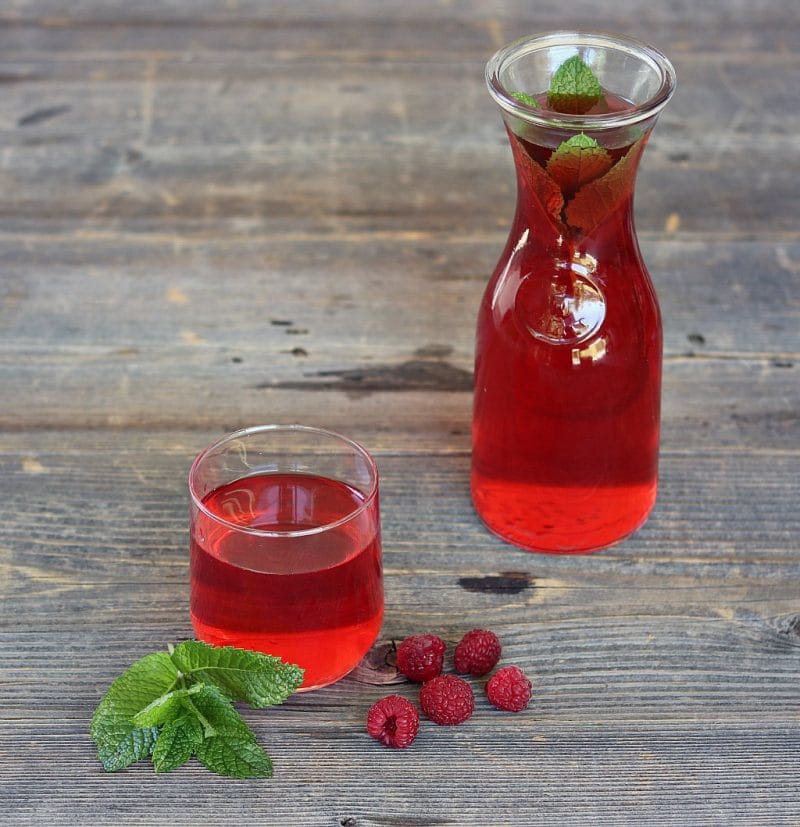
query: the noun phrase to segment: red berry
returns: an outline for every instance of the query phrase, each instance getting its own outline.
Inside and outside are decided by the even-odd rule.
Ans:
[[[401,749],[409,746],[414,740],[417,734],[419,726],[419,714],[414,704],[399,695],[390,695],[376,702],[370,709],[367,716],[367,730],[370,736],[387,746]]]
[[[485,688],[488,699],[498,709],[515,712],[521,711],[528,706],[532,693],[532,683],[518,666],[506,666],[497,671],[488,681]]]
[[[501,645],[499,640],[493,632],[481,629],[473,629],[464,636],[455,649],[454,658],[455,670],[460,673],[467,673],[476,677],[484,675],[491,671],[499,661],[501,653]]]
[[[436,635],[428,634],[422,634],[409,637],[402,641],[397,650],[396,663],[398,671],[413,681],[422,683],[440,675],[442,668],[446,646],[443,640]]]
[[[456,725],[464,722],[472,715],[474,708],[474,696],[471,686],[463,679],[450,675],[443,675],[432,679],[424,684],[420,691],[420,703],[424,712],[429,719],[440,725]]]

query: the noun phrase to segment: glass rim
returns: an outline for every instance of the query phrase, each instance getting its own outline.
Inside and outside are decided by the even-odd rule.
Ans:
[[[530,123],[545,127],[556,127],[581,130],[597,130],[630,126],[654,116],[665,106],[675,91],[676,73],[671,61],[659,50],[645,42],[632,37],[600,32],[580,30],[564,30],[524,36],[501,47],[488,61],[485,68],[485,80],[490,93],[502,109]],[[500,81],[501,72],[510,61],[525,54],[554,46],[594,46],[628,52],[656,69],[662,81],[655,93],[642,103],[618,112],[580,115],[536,109],[515,99]]]
[[[273,424],[267,425],[246,427],[222,436],[210,444],[196,456],[189,470],[188,485],[191,501],[196,508],[211,520],[232,530],[253,536],[271,538],[288,538],[310,536],[323,533],[347,523],[359,516],[371,506],[377,497],[379,480],[377,465],[371,454],[359,443],[337,432],[321,428],[296,424]],[[368,493],[364,493],[364,501],[358,506],[339,519],[308,529],[277,531],[258,529],[234,523],[212,512],[204,505],[197,492],[194,483],[201,462],[208,457],[213,450],[234,440],[267,432],[306,433],[331,438],[350,448],[365,460],[370,473],[371,481]],[[236,479],[244,479],[254,474],[249,474]]]

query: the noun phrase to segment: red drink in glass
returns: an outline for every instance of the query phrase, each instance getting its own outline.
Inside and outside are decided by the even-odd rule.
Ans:
[[[300,463],[286,454],[271,463],[273,444],[283,429],[264,429],[270,445],[248,446],[245,464],[257,471],[208,489],[191,506],[191,619],[198,637],[214,645],[232,645],[272,654],[305,668],[304,690],[328,684],[348,673],[369,649],[379,633],[383,615],[383,599],[377,478],[370,487],[368,477],[359,482],[350,465],[361,457],[314,456],[318,443]],[[319,438],[313,429],[292,429],[289,435],[318,440],[326,449],[328,437]],[[223,467],[235,474],[241,450],[228,451]],[[310,472],[319,466],[345,479]],[[239,447],[247,441],[246,436],[232,442]]]

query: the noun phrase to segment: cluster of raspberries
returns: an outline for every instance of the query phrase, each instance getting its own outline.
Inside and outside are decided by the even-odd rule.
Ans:
[[[408,637],[397,647],[396,662],[398,671],[410,680],[422,684],[420,691],[420,706],[427,717],[438,725],[459,725],[473,714],[475,703],[473,689],[467,681],[454,675],[442,675],[446,645],[440,637],[429,633]],[[367,732],[386,747],[407,748],[415,740],[419,727],[419,714],[415,705],[399,695],[391,695],[376,702],[367,714]],[[499,662],[502,646],[496,635],[489,630],[475,629],[466,634],[455,648],[454,667],[456,672],[478,677],[488,674]],[[517,712],[527,708],[532,692],[531,682],[518,666],[507,666],[498,670],[484,686],[490,704],[501,710]]]

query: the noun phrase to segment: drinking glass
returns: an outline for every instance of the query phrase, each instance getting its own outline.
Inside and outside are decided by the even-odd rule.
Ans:
[[[217,440],[195,459],[189,475],[190,507],[190,607],[192,624],[199,638],[214,645],[231,645],[272,654],[304,668],[303,690],[329,685],[349,672],[370,648],[379,633],[383,616],[383,596],[377,467],[365,448],[334,432],[297,425],[270,425],[241,430]]]

